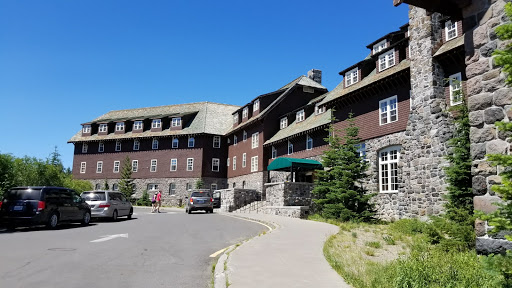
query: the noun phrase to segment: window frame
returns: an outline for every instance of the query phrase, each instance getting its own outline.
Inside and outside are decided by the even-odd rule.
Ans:
[[[117,122],[115,127],[115,131],[123,131],[125,130],[125,126],[124,122]]]
[[[457,21],[456,21],[449,20],[445,22],[445,27],[444,31],[445,33],[445,37],[446,41],[449,41],[454,39],[458,37]],[[454,36],[450,37],[449,38],[450,32],[454,32]]]
[[[242,168],[245,168],[246,167],[247,153],[243,153],[242,158]]]
[[[376,54],[383,50],[387,48],[387,39],[385,39],[373,45],[372,50],[374,55],[375,54]]]
[[[82,143],[82,154],[86,154],[88,151],[88,144],[86,143]]]
[[[176,183],[172,182],[170,183],[169,184],[169,195],[173,196],[176,195]]]
[[[359,71],[357,67],[345,73],[345,87],[351,86],[352,85],[358,82]],[[355,75],[354,74],[355,72]],[[355,80],[354,78],[355,77]]]
[[[395,56],[395,52],[394,48],[380,55],[379,56],[378,61],[379,63],[378,67],[378,71],[381,72],[392,67],[396,65]],[[384,64],[384,67],[382,67],[382,64]]]
[[[252,146],[252,149],[258,148],[259,146],[259,132],[256,132],[252,134],[252,144],[251,142]]]
[[[258,165],[258,156],[254,156],[252,157],[251,158],[251,172],[257,172],[259,168]]]
[[[308,133],[306,136],[306,150],[312,150],[313,148],[313,139]]]
[[[213,148],[221,148],[221,137],[219,136],[213,136]]]
[[[276,159],[277,157],[277,148],[276,150],[275,146],[271,146],[271,159]]]
[[[297,112],[296,113],[296,122],[301,122],[305,120],[305,112],[303,108],[302,110],[301,110]]]
[[[233,166],[232,164],[233,170],[236,170],[236,159],[237,161],[236,156],[233,156]]]
[[[173,137],[172,139],[171,148],[179,148],[179,141],[178,137]]]
[[[260,103],[259,99],[258,99],[254,101],[253,104],[253,111],[259,111]]]
[[[155,128],[160,128],[162,127],[162,123],[161,119],[153,119],[152,122],[152,126],[150,127]]]
[[[220,170],[220,159],[218,158],[212,158],[212,172],[219,172]]]
[[[83,133],[91,133],[91,125],[83,125],[82,132]]]
[[[181,127],[182,125],[182,118],[180,117],[175,117],[171,119],[171,127]]]
[[[104,142],[99,142],[98,145],[98,152],[104,152]]]
[[[117,140],[119,141],[116,141],[115,147],[115,151],[118,152],[122,150],[122,145],[121,141]]]
[[[288,118],[286,117],[284,117],[280,119],[280,129],[283,129],[287,127],[288,125]]]
[[[194,158],[187,158],[187,171],[193,171],[194,162]]]
[[[140,148],[140,141],[138,140],[134,140],[133,146],[133,150],[136,151],[138,151]]]
[[[245,142],[247,139],[247,133],[244,129],[243,131],[243,141]]]
[[[138,171],[138,160],[132,160],[132,165],[131,169],[133,173],[139,172]]]
[[[151,159],[150,162],[150,172],[152,173],[157,172],[157,163],[158,163],[157,159]]]
[[[188,148],[194,148],[195,146],[195,137],[191,136],[189,136],[188,139]]]
[[[177,171],[177,158],[171,158],[170,161],[170,171],[173,171],[171,172]],[[173,164],[174,161],[174,166]]]
[[[397,95],[396,95],[389,97],[380,101],[379,102],[379,110],[378,108],[379,114],[379,120],[380,126],[393,123],[398,121],[398,102]],[[382,114],[386,112],[386,116],[387,122],[383,124]],[[391,121],[392,111],[395,111],[395,116],[396,116],[394,121]],[[382,111],[383,105],[382,107],[382,103],[386,103],[386,111],[384,112]],[[395,104],[394,103],[395,108],[391,110],[391,101],[394,100]]]
[[[114,161],[113,172],[114,173],[119,173],[120,171],[120,161]]]
[[[138,121],[134,121],[133,130],[142,130],[143,128],[143,121],[139,120]]]
[[[108,133],[108,124],[99,124],[98,131],[100,133],[104,133],[104,132]]]
[[[101,172],[102,174],[103,166],[103,161],[97,161],[96,173],[100,174]]]
[[[86,162],[81,162],[80,165],[80,174],[85,174],[86,172]]]
[[[400,162],[401,145],[393,145],[395,146],[390,146],[382,149],[378,151],[378,169],[379,175],[378,173],[379,183],[379,193],[394,193],[398,192],[399,180],[399,171],[398,167]],[[397,151],[396,159],[391,159],[390,151]],[[386,166],[387,176],[383,178],[383,166]],[[383,153],[386,152],[386,160],[383,160]],[[383,185],[386,185],[388,188],[388,190],[383,190]],[[393,177],[396,177],[396,182],[393,182]],[[386,184],[383,183],[383,179],[387,180]],[[393,176],[393,172],[394,170],[397,176]],[[394,163],[397,167],[392,167]],[[392,189],[394,185],[397,189]]]
[[[461,104],[463,101],[462,96],[463,98],[462,87],[462,74],[463,73],[459,72],[449,76],[449,84],[450,104],[451,106],[455,106]],[[454,100],[454,94],[459,91],[462,92],[459,94],[460,100],[456,102]],[[456,87],[456,81],[458,81],[458,87]]]
[[[157,139],[152,139],[152,150],[158,150],[159,148],[159,140]]]
[[[294,151],[293,143],[292,142],[288,140],[287,146],[287,150],[288,154],[286,155],[292,155]]]
[[[233,135],[233,145],[237,145],[238,142],[237,137],[236,135]]]
[[[242,119],[244,118],[248,118],[248,107],[244,107],[242,111]]]

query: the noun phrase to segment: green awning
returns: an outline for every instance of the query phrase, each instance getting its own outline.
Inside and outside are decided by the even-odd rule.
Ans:
[[[295,170],[299,168],[302,170],[316,170],[324,168],[321,163],[317,161],[313,160],[305,159],[291,158],[281,157],[272,161],[270,165],[267,168],[268,171],[286,171]]]

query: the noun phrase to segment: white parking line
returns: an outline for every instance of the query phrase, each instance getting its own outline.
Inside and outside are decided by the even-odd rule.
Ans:
[[[90,241],[90,242],[94,243],[107,241],[110,240],[117,238],[128,238],[128,234],[117,234],[115,235],[110,235],[102,236],[102,238],[96,240]]]

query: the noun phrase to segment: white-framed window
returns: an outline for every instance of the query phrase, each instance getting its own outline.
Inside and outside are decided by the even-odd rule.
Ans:
[[[359,158],[360,157],[364,160],[366,160],[366,146],[364,142],[357,145],[357,153],[359,154]]]
[[[462,103],[462,77],[460,72],[449,76],[449,84],[450,98],[450,102],[451,106],[457,105]]]
[[[233,137],[233,144],[236,145],[237,145],[238,139],[237,141],[237,137],[235,134]]]
[[[121,151],[122,146],[121,145],[121,141],[116,141],[115,147],[115,151]]]
[[[246,108],[243,108],[242,114],[242,118],[247,118],[248,116],[248,107],[244,107]]]
[[[133,130],[142,130],[143,128],[143,121],[135,121],[133,126]]]
[[[157,139],[153,139],[152,142],[152,148],[153,150],[157,150],[159,146],[159,141]]]
[[[243,153],[242,162],[242,167],[245,168],[246,166],[246,160],[247,156],[246,153]]]
[[[373,46],[373,54],[375,54],[381,51],[387,47],[387,41],[385,40],[383,40],[378,43],[374,45]]]
[[[153,119],[152,122],[152,128],[161,128],[161,119]]]
[[[99,132],[108,132],[108,125],[106,124],[100,124],[99,127]]]
[[[380,113],[380,125],[383,125],[397,121],[398,112],[397,109],[397,96],[392,96],[392,97],[379,101]]]
[[[174,158],[172,160],[171,158],[170,165],[170,171],[177,171],[177,160],[178,159]]]
[[[88,144],[87,143],[83,143],[82,146],[82,153],[87,153],[88,151]]]
[[[312,150],[313,146],[313,139],[308,135],[307,134],[306,145],[306,149],[308,150]]]
[[[255,156],[251,157],[251,172],[255,172],[258,171],[258,156]]]
[[[98,147],[98,152],[104,152],[104,143],[103,142],[99,142]]]
[[[247,139],[247,133],[244,129],[243,134],[243,141],[245,142]]]
[[[91,131],[91,125],[83,125],[82,133],[90,133]]]
[[[254,149],[258,147],[259,145],[259,132],[257,132],[252,134],[252,149]]]
[[[80,173],[82,174],[86,173],[86,162],[81,162],[80,169]]]
[[[193,171],[194,159],[195,158],[187,158],[187,171]]]
[[[140,141],[138,140],[134,140],[133,146],[133,150],[137,151],[138,150],[140,149]]]
[[[191,136],[189,136],[188,139],[188,147],[191,148],[195,146],[195,138]]]
[[[120,161],[114,161],[114,164],[113,173],[119,173],[120,167]]]
[[[99,183],[96,183],[95,186],[95,190],[100,190],[101,188],[99,187],[101,187]]]
[[[125,127],[125,126],[124,122],[118,122],[117,124],[116,122],[115,131],[124,131]]]
[[[273,145],[272,148],[271,153],[272,157],[271,155],[272,159],[278,158],[277,157],[277,150]]]
[[[398,192],[398,165],[400,158],[400,146],[393,146],[386,148],[379,151],[379,184],[381,193],[392,192]]]
[[[253,111],[258,111],[259,109],[260,103],[259,99],[257,100],[255,100],[253,104]]]
[[[316,105],[315,108],[315,115],[321,114],[325,112],[326,110],[326,106],[320,106]]]
[[[97,161],[97,166],[96,173],[102,173],[103,161]]]
[[[287,127],[288,125],[288,121],[287,117],[283,117],[285,118],[281,118],[280,121],[280,129],[283,129]]]
[[[211,186],[211,191],[214,191],[218,189],[218,187],[217,183],[212,183]]]
[[[299,110],[301,111],[296,112],[296,122],[299,122],[304,121],[305,118],[305,114],[304,110]]]
[[[178,127],[182,125],[182,121],[181,117],[175,117],[177,118],[172,118],[171,125],[173,127]]]
[[[132,172],[137,172],[138,170],[138,160],[132,160]]]
[[[190,183],[186,183],[186,189],[187,191],[191,189],[192,189],[192,184]]]
[[[147,190],[158,190],[159,184],[158,184],[151,183],[147,185]]]
[[[112,186],[112,190],[115,191],[119,191],[119,185],[117,183],[113,183]]]
[[[179,139],[175,137],[175,138],[172,139],[172,148],[178,148],[179,146]]]
[[[230,164],[230,159],[228,156],[227,161],[227,165],[229,168]]]
[[[347,87],[358,82],[358,68],[355,68],[349,71],[350,72],[345,73],[345,86]]]
[[[233,115],[233,124],[237,124],[238,123],[239,115],[238,113],[237,113]]]
[[[292,144],[289,140],[288,143],[288,155],[294,154],[293,153],[293,142]]]
[[[391,50],[379,56],[379,72],[389,68],[395,65],[395,53],[394,49],[391,49]]]
[[[457,26],[457,22],[449,21],[448,20],[445,24],[445,29],[446,41],[452,40],[458,36]]]
[[[150,172],[156,172],[157,170],[157,159],[152,159],[150,163],[151,163],[150,168]]]
[[[213,139],[213,148],[220,148],[221,146],[221,137],[219,136],[214,136]]]
[[[236,170],[236,160],[237,160],[235,155],[234,157],[233,155],[233,170]]]
[[[175,195],[176,193],[176,183],[170,183],[169,186],[169,195]]]
[[[216,158],[212,158],[212,171],[215,172],[219,172],[220,164],[220,159]]]

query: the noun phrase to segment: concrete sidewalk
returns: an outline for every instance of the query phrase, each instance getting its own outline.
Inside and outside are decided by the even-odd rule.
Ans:
[[[238,247],[228,250],[219,259],[215,272],[215,288],[221,288],[226,287],[226,281],[230,284],[229,288],[250,288],[254,287],[277,288],[289,287],[300,288],[319,287],[323,288],[336,287],[351,287],[330,267],[323,254],[323,246],[328,237],[338,232],[339,228],[333,225],[317,222],[263,214],[243,214],[221,213],[225,215],[244,218],[270,224],[276,228],[264,235],[258,236],[244,243]],[[225,272],[224,267],[228,268]]]

